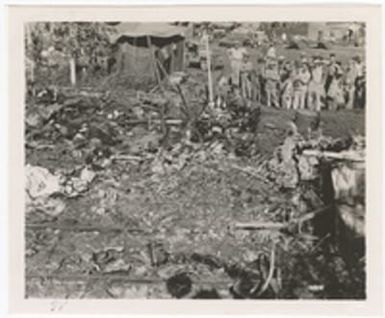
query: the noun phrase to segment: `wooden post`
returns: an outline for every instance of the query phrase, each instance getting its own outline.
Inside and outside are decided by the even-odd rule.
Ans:
[[[74,86],[76,85],[76,67],[75,58],[73,57],[71,57],[69,61],[70,73],[70,77],[71,85]]]
[[[214,102],[213,89],[212,77],[211,70],[211,57],[209,45],[209,38],[208,34],[204,34],[206,45],[207,62],[208,78],[209,99],[209,105],[210,107],[213,106]]]
[[[30,23],[25,23],[26,41],[27,39],[27,46],[29,49],[32,44],[31,33],[30,27]]]

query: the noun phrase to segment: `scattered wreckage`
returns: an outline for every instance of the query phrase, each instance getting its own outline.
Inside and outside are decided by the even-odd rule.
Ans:
[[[343,279],[335,271],[335,262],[345,271],[341,258],[328,258],[321,252],[329,246],[323,243],[332,237],[340,244],[346,244],[347,240],[361,240],[365,236],[364,167],[364,139],[359,137],[341,140],[324,136],[321,129],[309,129],[308,135],[299,134],[295,124],[291,122],[281,144],[270,157],[259,154],[256,133],[262,114],[260,108],[239,103],[229,103],[228,111],[201,106],[205,103],[197,89],[185,88],[182,77],[169,79],[171,87],[151,93],[133,92],[57,91],[27,108],[27,150],[26,183],[27,293],[30,297],[57,294],[69,297],[154,298],[307,298],[328,297],[330,283]],[[307,262],[310,278],[296,279],[300,262]],[[362,250],[357,259],[349,261],[357,265],[363,257]],[[317,254],[316,263],[308,258]],[[49,257],[43,265],[40,258]]]

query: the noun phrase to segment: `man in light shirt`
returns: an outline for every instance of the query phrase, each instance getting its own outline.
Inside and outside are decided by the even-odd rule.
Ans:
[[[311,69],[311,79],[309,83],[308,90],[308,101],[307,99],[308,108],[312,110],[319,111],[321,110],[321,100],[325,93],[324,91],[323,82],[324,78],[322,62],[319,57],[314,60],[314,64]]]
[[[296,109],[304,109],[305,107],[307,88],[308,90],[308,84],[310,80],[311,76],[308,64],[304,63],[301,63],[294,78],[294,89],[293,108]]]
[[[239,42],[237,42],[234,47],[229,50],[229,57],[231,65],[231,81],[233,86],[239,87],[240,85],[240,73],[243,61],[244,56],[247,52],[247,50],[243,47],[241,47]]]

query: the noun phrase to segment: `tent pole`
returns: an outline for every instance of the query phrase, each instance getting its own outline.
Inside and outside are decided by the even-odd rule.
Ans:
[[[182,65],[182,70],[184,70],[185,66],[185,50],[184,45],[185,41],[183,41],[183,45],[180,45],[181,51],[180,49],[181,53],[181,61],[182,59],[181,67]]]
[[[156,59],[154,49],[152,45],[150,36],[148,34],[147,37],[147,42],[149,49],[150,47],[152,59],[155,75],[157,82],[158,85],[163,92],[163,88],[161,84],[161,80],[158,72],[158,68],[156,63]]]
[[[167,79],[170,83],[171,85],[172,83],[170,79],[170,77],[166,70],[162,64],[158,59],[156,59],[156,63],[158,63],[158,65],[163,74]]]

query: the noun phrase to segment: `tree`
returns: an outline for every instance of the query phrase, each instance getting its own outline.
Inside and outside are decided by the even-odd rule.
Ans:
[[[92,68],[96,66],[100,63],[99,56],[108,56],[110,44],[109,41],[110,35],[113,31],[113,27],[101,22],[54,22],[42,23],[29,23],[26,28],[26,55],[36,63],[37,67],[42,66],[43,62],[42,53],[52,47],[56,51],[60,52],[67,57],[67,62],[83,68]]]

